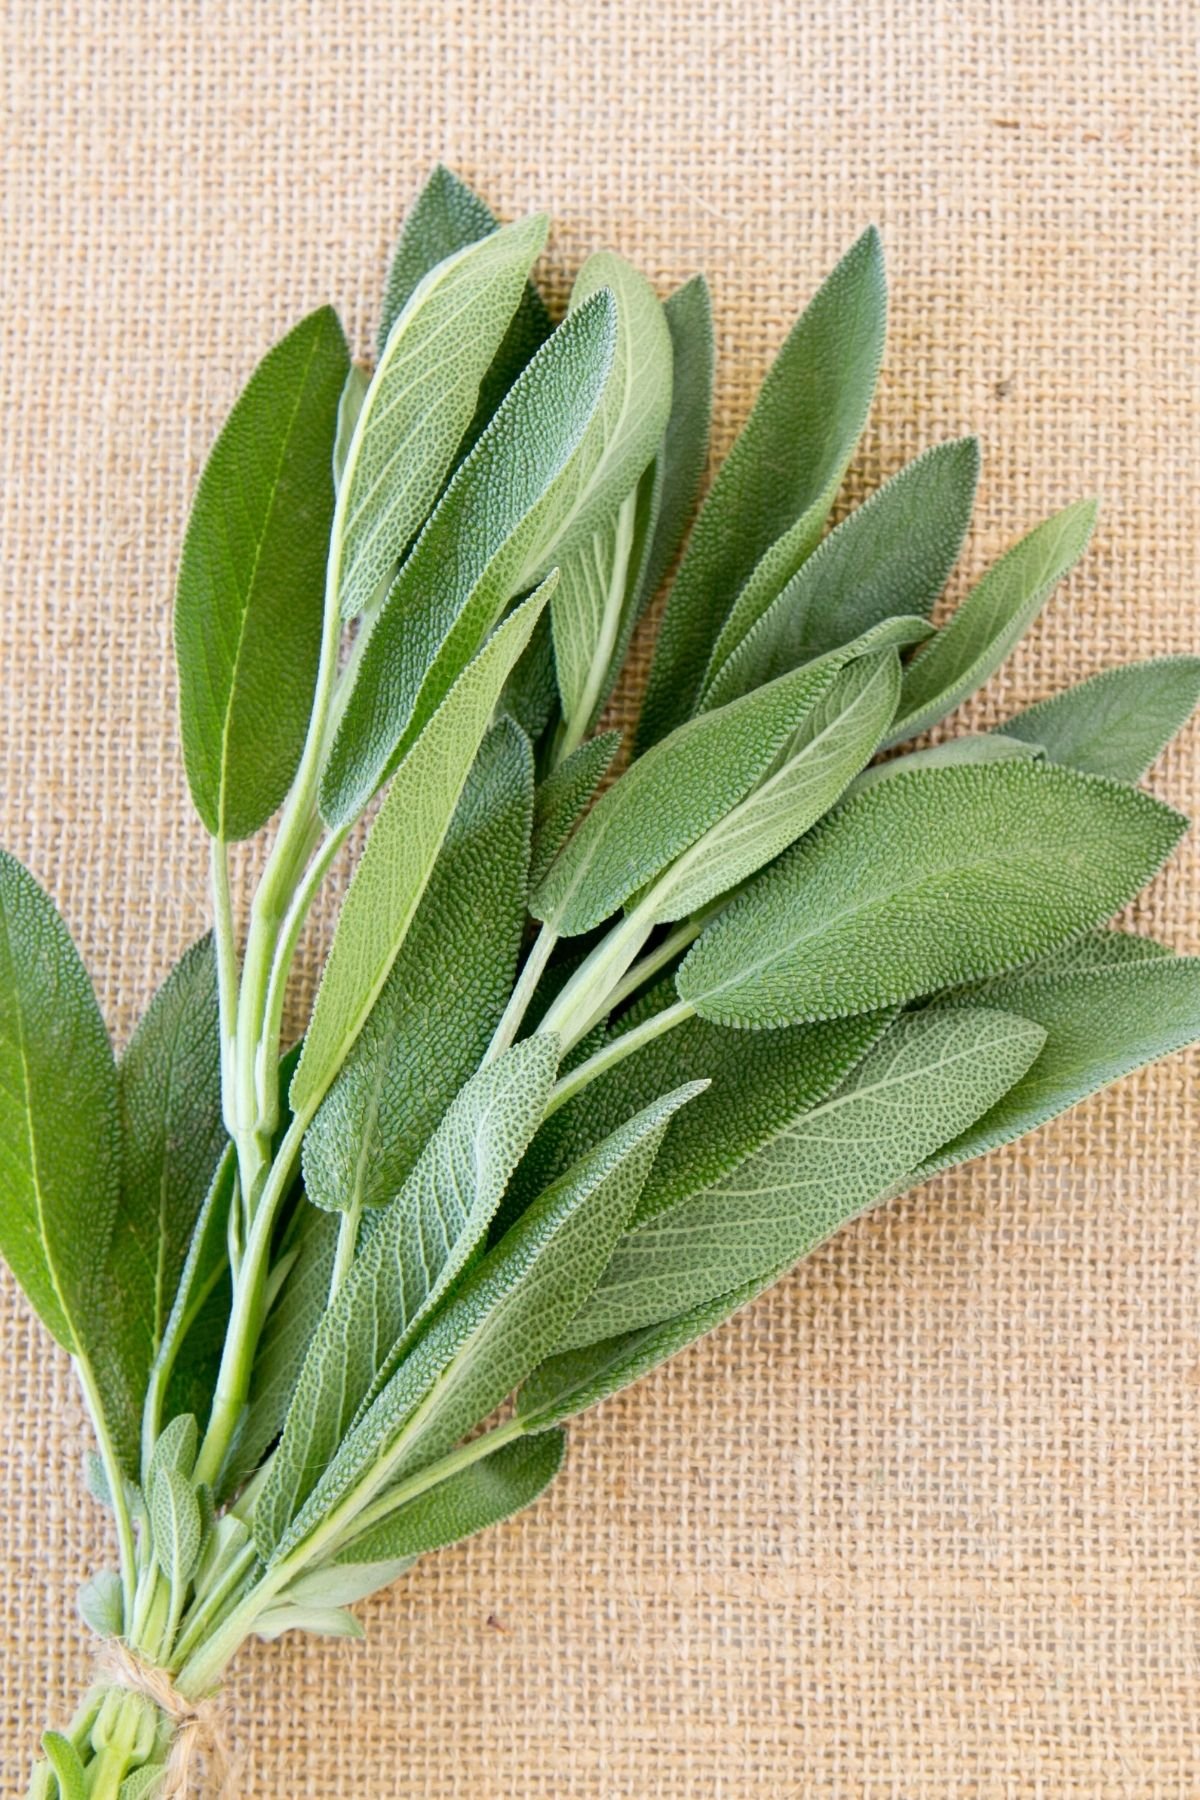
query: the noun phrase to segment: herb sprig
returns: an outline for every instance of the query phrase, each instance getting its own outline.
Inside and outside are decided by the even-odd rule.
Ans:
[[[138,1800],[185,1791],[205,1701],[248,1636],[360,1633],[351,1605],[433,1551],[529,1505],[562,1466],[565,1422],[716,1325],[866,1207],[1034,1128],[1118,1076],[1200,1037],[1200,961],[1105,926],[1172,853],[1186,821],[1135,785],[1200,700],[1200,657],[1179,656],[1106,672],[1003,723],[875,760],[940,723],[993,672],[1088,545],[1095,507],[1068,505],[1002,556],[939,630],[929,619],[968,530],[980,459],[973,439],[932,446],[828,534],[827,520],[870,408],[885,338],[886,286],[877,233],[855,243],[792,329],[692,528],[666,606],[631,761],[606,788],[620,739],[598,729],[637,624],[680,548],[706,463],[714,354],[708,289],[698,277],[665,300],[611,251],[587,260],[556,326],[530,279],[549,227],[541,215],[503,226],[456,176],[439,168],[418,197],[391,264],[374,373],[353,362],[331,308],[304,318],[255,370],[207,461],[182,549],[175,618],[184,765],[210,850],[213,930],[176,963],[118,1064],[83,966],[51,901],[18,862],[0,852],[0,1248],[50,1332],[75,1361],[96,1433],[88,1484],[113,1514],[117,1560],[82,1591],[80,1611],[109,1653],[70,1727],[47,1735],[30,1791],[41,1800]],[[302,1040],[282,1041],[300,933],[336,857],[372,808]],[[245,922],[235,918],[230,846],[276,825]]]

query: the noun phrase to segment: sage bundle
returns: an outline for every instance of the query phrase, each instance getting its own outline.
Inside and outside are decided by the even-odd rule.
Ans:
[[[556,324],[531,279],[549,230],[542,215],[502,225],[466,184],[439,168],[413,205],[387,278],[373,372],[353,360],[332,309],[308,315],[258,364],[206,462],[182,549],[174,616],[183,761],[211,859],[212,929],[170,971],[119,1061],[65,924],[29,872],[0,854],[0,1249],[49,1331],[74,1360],[96,1436],[85,1478],[111,1516],[114,1561],[83,1588],[79,1611],[99,1640],[96,1680],[71,1722],[46,1734],[29,1792],[39,1800],[141,1800],[200,1791],[222,1762],[214,1696],[246,1639],[362,1633],[352,1606],[427,1555],[529,1506],[562,1468],[569,1421],[712,1329],[863,1210],[1038,1127],[1111,1081],[1200,1037],[1200,963],[1109,923],[1171,856],[1187,822],[1137,784],[1200,699],[1200,657],[1177,656],[1110,670],[982,732],[926,735],[986,682],[1087,547],[1096,509],[1074,502],[1033,528],[987,570],[943,625],[930,620],[968,532],[980,464],[974,439],[934,444],[829,530],[829,519],[869,411],[885,342],[886,283],[879,235],[860,236],[794,325],[687,535],[708,455],[714,356],[710,295],[699,277],[664,299],[616,253],[589,257]],[[358,846],[302,1037],[287,1042],[297,949],[315,903],[346,845]],[[634,741],[602,727],[636,627],[676,560]],[[272,825],[251,899],[237,905],[230,849]]]

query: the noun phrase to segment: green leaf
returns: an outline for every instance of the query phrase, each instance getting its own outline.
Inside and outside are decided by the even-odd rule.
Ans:
[[[202,1534],[200,1509],[195,1492],[187,1477],[171,1466],[165,1466],[156,1471],[147,1496],[156,1561],[176,1595],[182,1592],[199,1559]]]
[[[87,1800],[87,1782],[83,1766],[75,1747],[67,1737],[60,1733],[48,1730],[42,1735],[42,1748],[54,1772],[58,1785],[60,1800]]]
[[[501,1447],[399,1507],[345,1547],[337,1556],[337,1562],[351,1565],[387,1557],[413,1558],[458,1542],[506,1520],[534,1502],[558,1474],[565,1456],[566,1436],[553,1430],[533,1434]]]
[[[860,793],[884,781],[915,770],[1016,760],[1035,760],[1040,754],[1040,746],[996,733],[967,734],[878,763],[862,771],[847,789],[847,797]]]
[[[655,465],[655,493],[652,509],[653,527],[642,563],[633,613],[635,623],[658,589],[682,541],[694,505],[707,460],[711,422],[715,356],[711,298],[706,278],[699,274],[680,286],[663,304],[671,339],[673,376],[671,410]]]
[[[405,549],[431,509],[477,407],[481,385],[517,310],[530,269],[544,246],[548,225],[546,215],[535,215],[498,230],[441,262],[421,280],[393,325],[361,409],[339,491],[330,566],[344,618],[357,616],[394,572]]]
[[[655,887],[652,916],[656,923],[684,919],[749,877],[807,831],[833,806],[852,779],[868,762],[890,724],[900,694],[901,674],[897,650],[887,649],[857,658],[836,674],[832,684],[801,721],[778,767],[677,860]]]
[[[1175,656],[1109,669],[1019,713],[999,727],[1005,735],[1037,743],[1050,761],[1122,781],[1138,782],[1200,704],[1200,657]]]
[[[294,1115],[311,1118],[369,1016],[411,925],[508,673],[526,645],[552,584],[548,581],[502,624],[463,672],[400,766],[377,816],[343,904],[289,1097]]]
[[[735,602],[713,649],[701,704],[716,706],[857,637],[896,614],[928,617],[958,557],[971,516],[979,473],[978,440],[967,438],[935,446],[910,463],[836,527],[764,610],[754,610],[762,592],[748,587]]]
[[[472,768],[409,931],[367,1021],[304,1138],[303,1160],[306,1195],[318,1206],[341,1211],[382,1205],[395,1196],[442,1114],[483,1057],[510,993],[523,933],[533,788],[532,758],[527,740],[516,726],[506,720],[488,733]]]
[[[288,1631],[299,1630],[313,1636],[358,1640],[365,1635],[361,1622],[351,1613],[342,1608],[281,1605],[269,1608],[256,1617],[253,1629],[256,1636],[264,1641],[273,1641]]]
[[[867,416],[882,354],[886,313],[886,286],[880,237],[872,227],[851,248],[797,322],[767,376],[748,422],[717,476],[699,516],[669,598],[654,657],[639,732],[639,749],[647,748],[690,716],[699,698],[714,639],[736,596],[751,583],[763,607],[784,587],[814,548]]]
[[[726,707],[690,720],[634,763],[595,803],[531,897],[529,910],[564,936],[581,934],[599,924],[740,802],[765,774],[805,717],[832,685],[837,669],[824,664],[794,673]]]
[[[80,1588],[77,1602],[80,1616],[89,1629],[102,1639],[123,1637],[125,1629],[123,1586],[119,1575],[115,1570],[105,1569],[99,1571]]]
[[[391,1584],[412,1566],[413,1557],[356,1562],[343,1565],[325,1565],[303,1573],[283,1590],[278,1599],[292,1607],[336,1608],[352,1604]]]
[[[1030,975],[1038,974],[1057,975],[1074,972],[1085,973],[1130,963],[1168,957],[1174,954],[1169,947],[1146,937],[1116,930],[1106,930],[1087,934],[1029,965],[1018,973]],[[975,984],[975,991],[983,993],[988,984]],[[1000,983],[1008,982],[1008,975],[995,978]]]
[[[1148,957],[1054,975],[1033,970],[990,983],[983,996],[987,1004],[1009,1007],[1037,1023],[1047,1034],[1044,1048],[1027,1073],[1002,1099],[924,1165],[917,1178],[982,1154],[1027,1133],[1134,1070],[1200,1039],[1200,959],[1152,954]],[[970,994],[950,997],[932,1010],[972,1004]],[[1117,939],[1128,949],[1143,940]]]
[[[395,321],[422,279],[444,259],[497,230],[499,221],[478,195],[459,177],[443,165],[437,165],[408,214],[389,269],[379,328],[378,349],[381,356]],[[552,328],[544,305],[533,284],[527,284],[516,314],[481,391],[479,408],[471,431],[476,433],[491,415],[504,392]]]
[[[1005,761],[981,765],[912,770],[857,794],[782,857],[705,929],[677,974],[677,991],[703,1015],[722,1023],[758,1027],[847,1014],[902,1002],[941,987],[996,974],[1030,960],[1102,923],[1142,887],[1177,843],[1187,821],[1139,791],[1034,761]]]
[[[295,773],[308,726],[321,642],[327,548],[334,504],[332,465],[339,403],[349,366],[344,336],[334,311],[324,307],[303,320],[260,362],[211,451],[196,493],[181,558],[175,605],[175,639],[184,758],[193,801],[209,834],[232,840],[254,835],[283,799]]]
[[[979,688],[992,675],[1033,622],[1055,584],[1064,577],[1084,553],[1095,526],[1097,507],[1093,500],[1068,507],[1044,522],[994,563],[946,624],[907,666],[899,715],[889,736],[889,744],[899,743],[931,728]]]
[[[255,1508],[255,1533],[261,1552],[267,1556],[312,1490],[362,1406],[390,1376],[409,1345],[419,1322],[434,1308],[482,1242],[509,1179],[543,1117],[557,1068],[557,1043],[551,1038],[535,1035],[480,1069],[452,1104],[399,1195],[377,1218],[312,1338],[268,1480]]]
[[[219,1163],[195,1225],[173,1303],[150,1376],[154,1397],[152,1423],[156,1426],[164,1410],[171,1414],[198,1412],[210,1404],[219,1363],[230,1296],[227,1225],[236,1185],[237,1163],[232,1145],[228,1145]]]
[[[621,745],[621,733],[615,730],[600,734],[584,742],[539,784],[535,795],[529,881],[531,889],[540,884],[581,817],[586,811],[613,763]]]
[[[337,824],[354,817],[391,770],[511,599],[544,575],[585,494],[600,451],[596,426],[614,356],[616,308],[609,295],[599,295],[569,316],[523,371],[475,448],[459,469],[407,559],[377,618],[323,772],[320,807],[327,821]]]
[[[147,1486],[152,1487],[158,1475],[169,1469],[188,1477],[192,1476],[198,1447],[198,1430],[194,1415],[182,1414],[173,1418],[160,1434],[155,1445],[148,1469]]]
[[[889,1014],[879,1013],[826,1023],[785,1028],[771,1033],[743,1034],[694,1017],[653,1039],[602,1074],[547,1119],[518,1170],[504,1204],[518,1212],[545,1186],[613,1129],[665,1091],[689,1080],[709,1079],[709,1087],[670,1120],[660,1153],[645,1183],[636,1216],[644,1220],[718,1179],[800,1114],[824,1099],[869,1049],[889,1023]],[[660,982],[624,1015],[609,1036],[615,1038],[662,1010],[675,996],[670,978]]]
[[[109,1042],[90,982],[60,915],[33,877],[11,856],[0,850],[0,1250],[48,1330],[62,1347],[92,1369],[105,1395],[105,1414],[114,1429],[127,1418],[131,1404],[119,1365],[111,1357],[112,1336],[121,1324],[111,1313],[102,1271],[111,1237],[119,1192],[119,1145],[116,1072]],[[123,1433],[117,1448],[127,1469],[135,1449]]]
[[[955,1012],[927,1012],[898,1019],[838,1090],[713,1184],[627,1230],[588,1302],[572,1320],[556,1349],[578,1348],[686,1311],[755,1278],[762,1269],[788,1267],[880,1197],[935,1149],[977,1118],[1027,1071],[1045,1039],[1040,1027],[1012,1014],[977,1007]]]
[[[691,1085],[661,1099],[603,1142],[541,1196],[469,1276],[353,1428],[272,1556],[277,1561],[332,1513],[358,1509],[405,1474],[436,1461],[494,1408],[550,1349],[592,1289],[637,1201],[670,1115],[698,1091]]]
[[[121,1196],[105,1266],[117,1328],[109,1348],[123,1368],[122,1386],[132,1405],[122,1433],[136,1443],[142,1401],[153,1362],[162,1343],[196,1225],[226,1143],[220,1092],[221,1055],[215,959],[210,935],[184,953],[154,997],[121,1062],[118,1073],[121,1132]]]
[[[335,489],[340,487],[350,448],[371,380],[370,371],[359,363],[351,363],[338,404],[336,436],[333,451],[333,474]]]

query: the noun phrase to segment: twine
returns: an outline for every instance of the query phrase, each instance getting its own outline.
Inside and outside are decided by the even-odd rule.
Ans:
[[[217,1696],[196,1702],[180,1694],[165,1671],[142,1662],[121,1640],[112,1640],[98,1658],[101,1679],[108,1685],[123,1687],[146,1698],[172,1723],[175,1733],[164,1769],[158,1800],[192,1800],[201,1793],[209,1792],[214,1800],[232,1800],[235,1790],[235,1766],[226,1742],[223,1725],[224,1705]],[[200,1777],[207,1768],[208,1788],[201,1788]]]

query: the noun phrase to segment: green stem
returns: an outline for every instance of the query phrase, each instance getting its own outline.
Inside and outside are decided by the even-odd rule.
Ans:
[[[643,916],[642,909],[635,907],[610,930],[576,971],[549,1008],[540,1029],[559,1034],[564,1056],[610,1008],[613,989],[625,975],[653,928],[653,920]]]
[[[125,1490],[124,1472],[112,1441],[94,1374],[87,1360],[82,1355],[73,1359],[90,1417],[112,1502],[117,1531],[125,1617],[128,1621],[132,1611],[136,1588],[137,1551]]]
[[[622,504],[617,514],[612,563],[598,637],[589,666],[584,687],[570,719],[563,719],[555,740],[554,757],[555,766],[566,760],[582,742],[602,697],[618,639],[624,604],[635,525],[638,493],[636,486]]]
[[[583,1063],[562,1077],[552,1090],[546,1112],[547,1118],[597,1077],[646,1044],[693,1016],[695,1010],[691,1003],[681,999],[643,1021],[640,1025],[614,1038]]]
[[[635,963],[612,990],[608,1000],[607,1010],[612,1011],[641,988],[656,974],[694,941],[706,922],[704,915],[698,915],[682,922],[652,951]]]
[[[330,1279],[329,1298],[331,1302],[340,1288],[350,1269],[357,1244],[362,1209],[361,1194],[356,1198],[355,1204],[343,1211],[340,1222],[333,1266]]]
[[[345,1543],[386,1518],[424,1492],[525,1434],[526,1428],[524,1421],[515,1416],[491,1431],[480,1435],[386,1492],[356,1515],[351,1528],[329,1546],[335,1551],[343,1547]]]
[[[215,948],[217,964],[223,1100],[231,1103],[236,1063],[236,1018],[238,994],[238,963],[226,843],[220,837],[210,840],[210,877],[213,903]],[[234,1136],[234,1122],[228,1110],[224,1119],[229,1136]]]
[[[488,1048],[484,1061],[491,1062],[511,1045],[523,1020],[558,939],[558,933],[548,924],[543,924],[535,941],[528,954],[507,1006]]]

